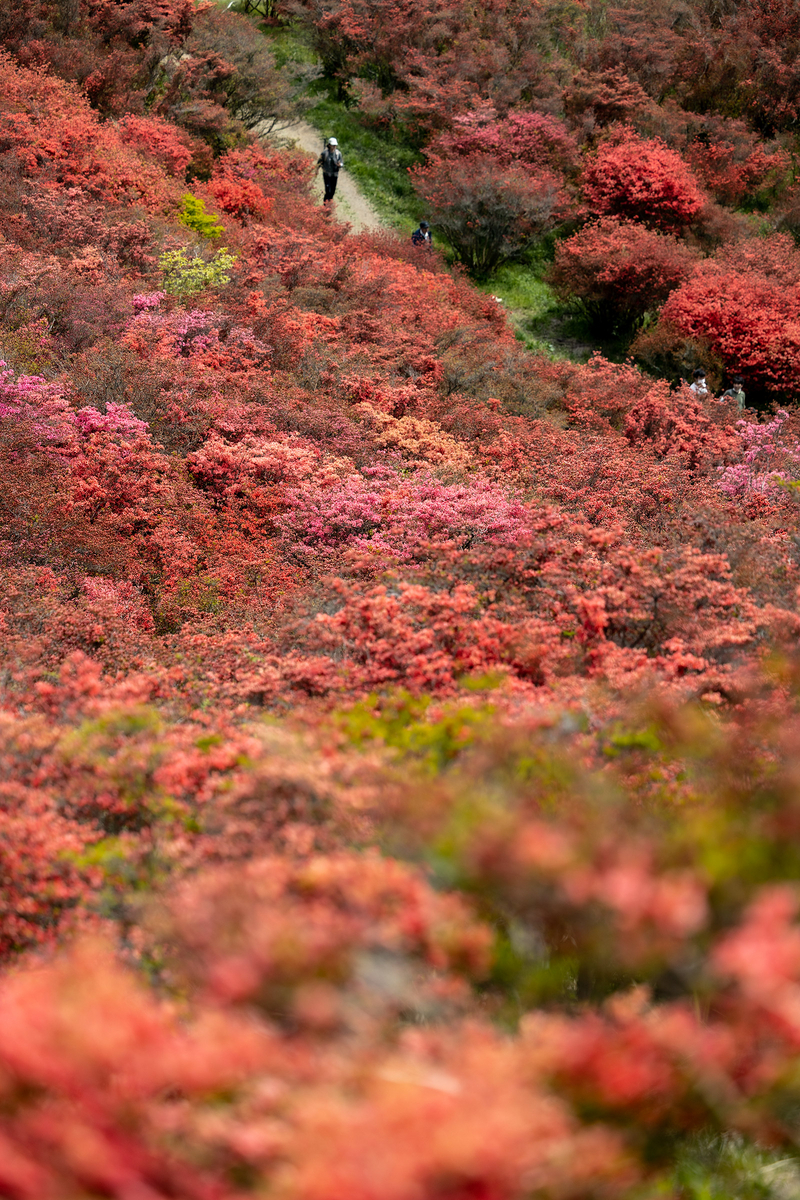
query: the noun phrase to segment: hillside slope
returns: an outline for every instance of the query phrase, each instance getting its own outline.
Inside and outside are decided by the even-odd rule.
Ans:
[[[710,1194],[691,1137],[715,1138],[721,1174],[735,1147],[765,1172],[769,1146],[795,1151],[800,1047],[798,877],[798,411],[790,406],[762,418],[596,355],[585,367],[530,355],[516,340],[500,305],[439,257],[379,229],[350,233],[315,203],[308,155],[255,143],[230,115],[246,91],[251,25],[182,0],[109,4],[3,9],[8,50],[0,56],[0,265],[0,869],[0,1194],[13,1200],[280,1197],[296,1200],[506,1200]],[[780,271],[787,296],[800,278],[800,255],[785,233],[739,244],[739,270]]]

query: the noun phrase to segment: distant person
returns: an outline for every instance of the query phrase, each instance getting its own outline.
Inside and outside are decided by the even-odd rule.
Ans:
[[[740,375],[733,378],[733,385],[723,393],[722,400],[734,400],[739,411],[744,410],[746,394],[743,387],[744,381]]]
[[[411,236],[412,243],[416,246],[425,246],[430,250],[432,247],[432,235],[430,231],[430,227],[428,222],[423,220]]]
[[[325,190],[323,203],[328,203],[333,199],[336,191],[339,171],[344,165],[342,155],[338,147],[338,142],[335,136],[327,139],[325,147],[318,160],[317,171],[322,170]]]
[[[689,389],[699,398],[705,398],[709,396],[709,391],[706,381],[706,374],[704,368],[696,368],[693,373],[693,381]]]

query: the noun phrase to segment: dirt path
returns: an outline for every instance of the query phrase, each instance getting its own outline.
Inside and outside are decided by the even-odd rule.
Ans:
[[[333,209],[335,217],[351,224],[354,232],[366,229],[384,229],[384,223],[369,202],[360,191],[356,183],[345,167],[340,173]],[[270,136],[269,140],[278,145],[294,146],[307,152],[317,158],[323,147],[323,137],[315,128],[303,121],[297,121],[290,126]],[[322,203],[323,189],[321,173],[315,188]],[[345,146],[342,153],[347,164],[347,154]]]

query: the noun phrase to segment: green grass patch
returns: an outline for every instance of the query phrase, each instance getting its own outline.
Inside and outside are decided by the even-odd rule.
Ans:
[[[269,26],[261,24],[260,30],[269,39],[278,69],[297,64],[307,66],[318,64],[318,58],[303,29],[292,24],[277,26]]]
[[[499,297],[509,310],[523,312],[530,317],[542,315],[558,304],[552,290],[534,269],[524,263],[507,263],[498,268],[489,280],[478,285],[482,291]]]
[[[527,262],[507,263],[499,267],[490,279],[477,285],[483,291],[501,300],[514,327],[517,339],[533,352],[554,357],[571,357],[547,336],[547,325],[550,318],[560,310],[560,305],[552,290],[542,277],[548,263],[535,259]]]

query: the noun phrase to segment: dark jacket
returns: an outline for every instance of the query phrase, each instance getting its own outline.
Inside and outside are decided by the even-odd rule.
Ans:
[[[318,165],[322,168],[323,174],[330,175],[338,175],[339,171],[343,166],[343,159],[341,153],[338,148],[330,148],[326,147],[321,154],[318,161]]]

